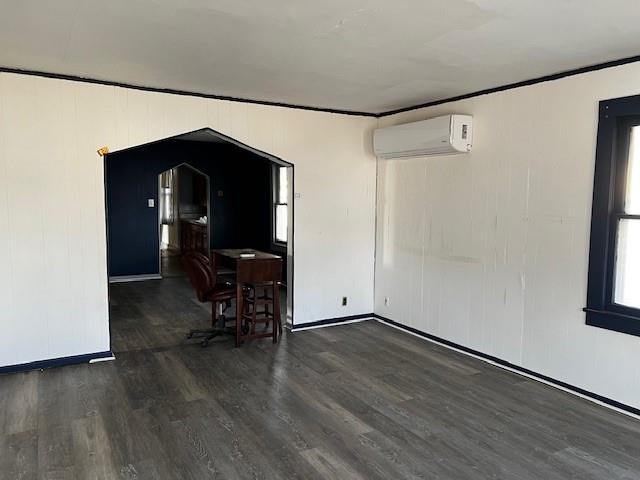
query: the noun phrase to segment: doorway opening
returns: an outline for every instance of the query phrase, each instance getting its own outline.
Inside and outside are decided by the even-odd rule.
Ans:
[[[160,270],[160,274],[163,278],[180,276],[184,276],[181,258],[183,254],[189,251],[197,251],[208,256],[210,243],[209,239],[210,181],[209,176],[188,164],[184,163],[176,167],[166,170],[158,175],[158,195]]]
[[[293,194],[294,168],[292,164],[245,145],[210,129],[203,129],[108,154],[105,158],[105,181],[111,344],[113,352],[188,345],[184,334],[190,330],[207,327],[211,320],[211,304],[198,302],[183,270],[182,254],[194,250],[209,256],[216,249],[251,249],[278,255],[284,260],[280,291],[281,319],[286,326],[293,325]],[[231,273],[222,269],[217,272],[220,278],[232,280]]]

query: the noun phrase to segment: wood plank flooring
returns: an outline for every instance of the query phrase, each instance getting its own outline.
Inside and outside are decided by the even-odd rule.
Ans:
[[[115,285],[111,288],[113,340],[117,361],[0,376],[0,479],[290,479],[582,479],[640,479],[640,422],[544,385],[510,373],[371,321],[286,335],[277,346],[266,340],[234,349],[230,338],[218,340],[205,350],[184,340],[185,329],[206,325],[209,311],[195,301],[183,279]]]

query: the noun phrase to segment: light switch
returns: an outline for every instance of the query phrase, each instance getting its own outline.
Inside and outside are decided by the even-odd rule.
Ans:
[[[149,198],[151,199],[148,199],[148,206],[149,208],[153,208],[155,205],[155,200],[153,198]]]

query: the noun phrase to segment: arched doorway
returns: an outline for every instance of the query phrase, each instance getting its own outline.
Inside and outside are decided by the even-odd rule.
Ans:
[[[210,176],[187,163],[183,163],[158,174],[158,203],[160,276],[164,278],[184,275],[181,263],[181,256],[185,251],[194,250],[208,255],[210,242]]]
[[[162,283],[154,283],[163,279],[161,249],[163,238],[163,216],[160,210],[163,191],[163,174],[183,166],[207,177],[206,210],[191,213],[196,216],[190,221],[206,216],[206,250],[220,248],[252,248],[282,255],[285,267],[282,305],[286,306],[282,317],[290,326],[293,321],[293,165],[278,158],[254,149],[207,128],[110,153],[104,157],[107,235],[107,267],[110,283],[110,323],[112,350],[117,351],[126,343],[119,332],[114,332],[114,318],[136,314],[149,316],[149,324],[160,325],[166,332],[151,331],[146,343],[161,347],[172,341],[183,341],[184,325],[176,327],[175,336],[162,321],[163,312],[148,300],[140,300],[146,309],[141,311],[129,304],[125,313],[118,302],[118,295],[124,288],[120,284],[141,283],[133,288],[130,297],[162,296]],[[133,321],[124,326],[134,338],[141,335]],[[173,218],[173,225],[183,223],[183,218]],[[167,303],[166,299],[158,299],[158,304]],[[197,315],[193,311],[182,318]],[[172,245],[176,246],[175,232]]]

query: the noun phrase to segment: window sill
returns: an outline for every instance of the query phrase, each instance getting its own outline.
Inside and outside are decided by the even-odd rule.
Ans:
[[[640,318],[610,311],[593,309],[589,308],[585,308],[582,310],[586,312],[586,324],[592,326],[636,336],[640,336]]]

